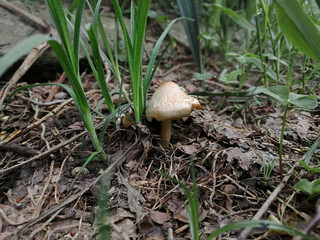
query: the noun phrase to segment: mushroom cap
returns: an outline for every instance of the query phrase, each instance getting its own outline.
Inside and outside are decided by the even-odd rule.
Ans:
[[[166,82],[162,83],[148,102],[147,101],[146,110],[146,116],[148,121],[152,121],[153,118],[160,122],[170,120],[174,120],[179,119],[183,117],[189,116],[192,111],[196,109],[201,109],[201,106],[198,100],[194,98],[189,96],[184,92],[181,89],[176,83],[172,82]]]

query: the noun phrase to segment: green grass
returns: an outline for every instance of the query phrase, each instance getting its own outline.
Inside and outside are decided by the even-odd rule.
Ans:
[[[131,80],[131,88],[133,96],[133,102],[135,121],[140,123],[143,115],[144,115],[147,98],[147,91],[159,63],[163,55],[162,54],[156,59],[160,50],[160,48],[166,36],[175,22],[180,19],[176,19],[170,22],[157,41],[155,45],[148,63],[146,72],[143,77],[142,67],[144,64],[142,57],[143,49],[143,44],[145,35],[148,11],[149,11],[151,0],[139,1],[135,5],[134,1],[131,1],[130,15],[130,24],[131,28],[130,33],[125,24],[122,11],[117,0],[112,0],[117,18],[123,33],[126,50],[126,54]]]

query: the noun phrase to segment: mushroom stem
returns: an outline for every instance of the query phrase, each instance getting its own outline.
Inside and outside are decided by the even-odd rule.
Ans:
[[[162,121],[161,123],[160,140],[161,145],[163,148],[167,148],[169,147],[169,143],[171,138],[171,120],[165,120],[167,121]]]

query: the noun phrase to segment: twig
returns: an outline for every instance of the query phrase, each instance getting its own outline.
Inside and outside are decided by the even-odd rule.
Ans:
[[[39,200],[38,200],[32,216],[32,218],[35,218],[39,216],[43,205],[46,199],[45,194],[50,184],[52,177],[54,165],[54,161],[52,161],[51,164],[50,168],[49,175],[48,179],[43,189],[42,190]]]
[[[10,142],[10,143],[7,144],[3,146],[0,146],[0,150],[3,150],[18,153],[25,156],[33,156],[40,153],[39,152],[39,151],[33,149],[28,147],[18,145],[18,144]]]
[[[67,100],[63,100],[47,101],[46,99],[46,102],[39,102],[31,98],[27,98],[21,95],[16,94],[18,95],[15,96],[25,101],[29,101],[33,104],[44,107],[45,106],[50,106],[63,103]]]
[[[76,144],[68,154],[65,158],[62,163],[58,174],[56,178],[56,180],[54,196],[56,203],[59,204],[60,202],[58,195],[58,184],[63,171],[64,166],[66,162],[70,157],[71,155],[74,151],[74,150],[78,148],[81,144],[79,143],[80,144]]]
[[[287,176],[285,176],[283,180],[274,190],[270,195],[258,212],[255,215],[252,219],[253,220],[259,220],[265,212],[270,206],[287,182],[290,178],[294,171],[295,167],[297,167],[299,164],[297,161],[292,167],[288,173]],[[253,228],[245,228],[240,234],[238,238],[236,239],[240,240],[244,240],[247,239],[252,229]]]
[[[32,231],[29,237],[29,239],[33,239],[34,236],[42,230],[60,213],[63,209],[58,210],[56,213],[55,213],[43,224],[39,227]]]
[[[3,219],[8,223],[13,226],[16,226],[24,224],[28,222],[30,220],[26,220],[19,223],[16,223],[9,219],[8,217],[2,209],[0,209],[0,214]]]

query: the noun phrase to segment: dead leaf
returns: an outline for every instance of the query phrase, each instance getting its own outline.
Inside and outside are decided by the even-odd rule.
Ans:
[[[179,142],[177,145],[177,149],[178,148],[183,152],[190,155],[194,155],[200,151],[201,151],[201,149],[199,145],[200,144],[185,145],[181,145]]]
[[[238,148],[233,148],[228,151],[224,153],[227,155],[227,161],[231,163],[234,160],[238,160],[239,162],[240,167],[245,171],[247,171],[249,168],[249,164],[250,166],[251,160]]]
[[[164,213],[159,211],[150,211],[150,216],[152,220],[153,221],[159,224],[164,224],[165,222],[170,220],[171,218],[170,214],[168,212]]]
[[[154,230],[154,225],[151,219],[150,215],[146,215],[143,219],[143,220],[139,222],[139,228],[140,232],[144,235],[146,235]]]
[[[121,183],[125,185],[127,189],[128,204],[130,211],[136,213],[138,224],[147,214],[147,213],[143,208],[141,204],[145,202],[145,200],[139,191],[135,189],[132,187],[131,186],[121,173],[119,171],[118,176],[119,183]]]

